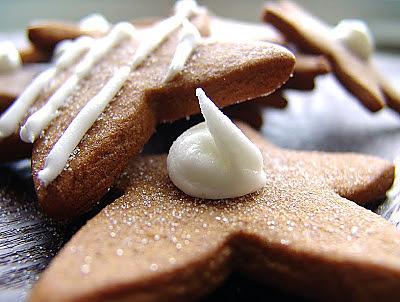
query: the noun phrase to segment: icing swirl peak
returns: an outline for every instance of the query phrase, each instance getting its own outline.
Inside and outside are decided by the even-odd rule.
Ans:
[[[173,183],[186,194],[196,197],[210,199],[232,198],[242,196],[262,188],[266,182],[266,175],[263,168],[263,157],[258,147],[252,143],[230,119],[221,112],[211,100],[207,97],[202,89],[198,88],[196,92],[205,121],[185,131],[173,144],[170,149],[167,160],[168,173]]]

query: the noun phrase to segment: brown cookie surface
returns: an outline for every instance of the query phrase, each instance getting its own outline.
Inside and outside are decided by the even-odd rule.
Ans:
[[[391,84],[381,76],[377,76],[377,72],[376,68],[371,60],[363,60],[354,55],[343,45],[334,39],[331,28],[291,1],[279,1],[277,2],[268,2],[264,8],[264,20],[272,24],[284,34],[288,40],[294,42],[298,48],[306,52],[325,55],[329,59],[333,71],[335,75],[345,88],[362,102],[365,107],[372,111],[377,111],[381,109],[386,105],[391,108],[399,112],[400,99],[399,94]]]
[[[258,192],[239,198],[215,201],[192,198],[179,191],[170,181],[167,173],[165,156],[144,156],[132,162],[117,184],[123,195],[104,209],[78,232],[54,260],[32,291],[30,301],[82,301],[86,300],[107,301],[184,301],[202,296],[220,284],[232,270],[238,270],[266,283],[321,300],[342,301],[395,301],[399,292],[400,274],[400,262],[399,258],[400,234],[392,225],[377,215],[357,205],[350,200],[360,203],[369,202],[384,195],[393,180],[393,165],[375,157],[352,154],[287,151],[273,146],[247,127],[241,126],[249,138],[261,148],[268,178],[266,186]]]
[[[196,87],[203,87],[217,103],[221,107],[271,93],[285,82],[293,71],[294,57],[290,52],[279,46],[263,42],[235,43],[201,43],[187,62],[184,69],[173,81],[164,82],[164,78],[177,44],[178,35],[175,33],[151,54],[144,63],[131,73],[127,82],[78,145],[67,166],[55,180],[45,187],[38,177],[38,173],[43,167],[47,155],[80,110],[99,90],[108,81],[115,69],[122,66],[131,60],[140,41],[127,41],[118,46],[99,63],[79,85],[79,89],[75,90],[42,136],[35,142],[32,157],[32,168],[35,185],[41,206],[48,215],[60,220],[67,220],[75,218],[88,210],[102,197],[113,184],[115,179],[124,169],[129,159],[139,153],[153,132],[157,122],[172,121],[199,111],[197,100],[193,92]],[[54,92],[68,77],[74,65],[53,79],[44,90],[30,111],[32,113],[42,106]],[[208,28],[208,21],[194,20],[194,24]]]
[[[98,32],[92,31],[85,31],[81,30],[77,24],[69,22],[57,21],[47,21],[45,22],[38,22],[34,24],[28,26],[26,30],[28,38],[33,45],[37,48],[45,52],[48,52],[53,50],[57,43],[67,39],[74,39],[83,35],[87,35],[97,37],[104,34]]]
[[[209,20],[209,29],[203,28],[203,34],[215,40],[236,42],[241,41],[263,41],[275,43],[281,45],[287,45],[284,37],[273,27],[268,24],[244,22],[212,15]],[[94,35],[80,30],[78,26],[63,22],[48,22],[38,23],[27,28],[28,36],[32,36],[31,40],[37,47],[47,49],[54,48],[57,43],[63,40],[74,38],[84,35]],[[284,86],[291,89],[304,90],[313,90],[315,77],[328,73],[330,70],[329,62],[322,56],[315,56],[296,53],[296,64],[293,76]],[[130,21],[137,28],[145,28],[153,25],[161,19],[158,17],[147,17],[149,18],[137,19]]]
[[[44,70],[45,66],[37,64],[27,64],[16,70],[10,73],[0,73],[0,113],[7,109],[12,102],[17,98],[28,85],[40,71]]]
[[[285,84],[282,88],[294,89],[299,90],[313,90],[315,86],[315,78],[321,75],[328,74],[331,70],[329,63],[324,56],[308,55],[296,53],[296,63],[293,75]]]

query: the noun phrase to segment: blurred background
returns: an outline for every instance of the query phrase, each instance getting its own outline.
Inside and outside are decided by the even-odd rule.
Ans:
[[[174,1],[170,0],[94,0],[70,0],[66,1],[54,0],[0,0],[0,32],[14,32],[22,29],[31,21],[37,19],[54,19],[77,20],[90,13],[95,12],[103,14],[112,22],[147,16],[162,16],[168,14]],[[368,22],[375,36],[378,47],[400,49],[400,0],[339,0],[335,1],[321,0],[296,0],[301,4],[318,16],[322,18],[327,22],[334,25],[340,20],[346,18],[361,18]],[[250,21],[259,21],[260,10],[264,2],[263,0],[198,0],[199,3],[207,6],[216,14],[227,17]]]

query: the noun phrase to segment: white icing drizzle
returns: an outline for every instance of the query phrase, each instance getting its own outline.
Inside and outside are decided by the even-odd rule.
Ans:
[[[135,35],[135,29],[133,25],[127,22],[122,22],[115,25],[108,35],[102,38],[98,39],[89,51],[85,57],[76,67],[75,73],[81,78],[86,77],[96,63],[101,59],[118,44],[124,39],[133,38]]]
[[[67,40],[63,40],[57,43],[55,47],[53,52],[53,56],[52,60],[55,61],[66,51],[70,48],[69,47],[73,45],[74,41],[69,39],[65,39]]]
[[[39,95],[44,87],[57,73],[66,68],[71,64],[86,50],[90,47],[91,42],[93,39],[89,37],[79,37],[76,41],[72,42],[55,63],[55,66],[43,72],[33,80],[18,98],[0,118],[0,139],[7,137],[13,134],[17,127]],[[23,138],[23,141],[31,141]]]
[[[182,18],[180,18],[175,15],[158,23],[150,30],[149,37],[142,42],[140,44],[135,52],[132,62],[132,68],[136,68],[143,63],[143,62],[151,52],[152,52],[173,32],[180,26],[182,22]]]
[[[171,64],[172,76],[181,70],[200,37],[200,35],[197,30],[187,19],[198,12],[199,8],[196,2],[191,0],[181,0],[176,3],[175,10],[175,15],[157,24],[150,30],[149,37],[139,44],[132,61],[129,65],[122,68],[110,79],[97,95],[92,98],[81,110],[51,150],[45,161],[45,167],[38,173],[39,178],[43,183],[46,186],[58,176],[66,165],[70,155],[107,105],[111,101],[121,88],[128,77],[130,72],[138,67],[147,57],[154,50],[173,32],[184,23],[184,29],[173,60]],[[108,36],[99,40],[96,44],[101,46],[90,49],[84,60],[77,65],[75,75],[79,78],[85,76],[99,59],[113,47],[113,41],[119,39],[112,29]],[[32,117],[32,124],[30,128],[31,133],[26,132],[26,139],[30,140],[38,135],[49,124],[57,109],[58,101],[55,105],[48,101],[50,109],[43,109],[45,113],[35,121]],[[122,34],[132,35],[132,31],[127,27]],[[123,29],[120,23],[119,26]]]
[[[123,22],[116,25],[107,36],[96,41],[89,50],[85,57],[76,67],[74,72],[67,81],[64,82],[61,86],[50,98],[45,105],[29,117],[25,124],[21,127],[20,135],[21,139],[26,142],[34,142],[39,135],[50,123],[57,115],[57,111],[65,102],[70,95],[74,90],[79,81],[88,75],[95,64],[120,42],[126,38],[130,38],[134,35],[135,29],[131,23]],[[58,62],[58,65],[68,61],[67,53],[62,56]]]
[[[192,16],[201,13],[204,9],[205,11],[204,7],[200,7],[195,0],[179,0],[175,2],[174,11],[176,16],[183,18],[188,18]]]
[[[22,93],[18,98],[8,109],[0,118],[0,139],[3,139],[13,134],[17,128],[20,122],[24,117],[26,113],[32,105],[39,95],[43,87],[49,82],[51,78],[55,76],[56,72],[56,68],[50,68],[37,76]]]
[[[56,68],[61,70],[66,68],[71,65],[74,61],[86,51],[90,48],[94,41],[94,39],[88,36],[83,36],[78,38],[73,42],[69,42],[71,43],[67,46],[67,50],[62,52],[59,57],[55,62],[55,64]]]
[[[80,79],[75,75],[73,75],[65,81],[65,82],[50,98],[46,104],[40,109],[30,116],[25,124],[21,127],[20,134],[20,138],[25,142],[29,143],[33,143],[40,134],[44,127],[46,127],[51,121],[51,120],[57,116],[57,109],[63,104],[66,97],[68,95],[74,90]]]
[[[173,79],[180,71],[182,71],[186,62],[201,39],[201,35],[196,27],[185,18],[182,24],[183,26],[180,36],[179,43],[177,47],[171,62],[168,69],[166,76],[165,81],[169,81]]]
[[[21,58],[18,50],[15,45],[12,41],[4,41],[0,42],[0,71],[1,73],[5,73],[12,72],[20,68],[22,64]]]
[[[197,4],[195,1],[189,0],[181,0],[176,2],[175,7],[175,14],[172,16],[158,23],[150,30],[149,37],[140,44],[134,55],[133,60],[131,64],[132,68],[135,68],[142,64],[149,54],[155,50],[171,33],[178,29],[178,27],[182,25],[183,21],[195,14],[197,14],[201,8]]]
[[[80,29],[86,31],[95,31],[103,33],[107,33],[110,29],[111,25],[106,18],[102,15],[97,13],[93,13],[88,15],[80,20],[79,25]]]
[[[45,186],[55,179],[60,174],[67,162],[70,155],[79,143],[85,134],[90,128],[109,103],[119,91],[127,79],[131,70],[128,66],[126,66],[119,69],[100,91],[97,95],[92,98],[82,109],[74,119],[52,149],[47,157],[45,161],[44,169],[40,171],[38,175]]]

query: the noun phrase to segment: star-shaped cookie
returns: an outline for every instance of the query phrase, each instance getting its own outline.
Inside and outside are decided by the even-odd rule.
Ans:
[[[245,22],[219,17],[206,12],[205,13],[209,19],[208,27],[204,27],[202,31],[204,35],[214,40],[235,42],[242,41],[264,41],[287,46],[287,42],[281,34],[273,27],[267,23],[255,23]],[[78,25],[59,21],[43,21],[27,27],[27,34],[31,42],[38,48],[47,50],[54,49],[55,45],[60,42],[67,39],[76,38],[83,35],[99,35],[95,32],[87,32],[80,29]],[[296,63],[293,75],[282,88],[288,88],[300,90],[312,90],[314,87],[314,81],[317,76],[327,74],[330,70],[330,66],[324,56],[306,55],[296,52]],[[154,25],[160,18],[145,18],[143,19],[137,19],[130,21],[138,28],[145,28]]]
[[[273,146],[248,127],[241,125],[241,129],[262,151],[267,179],[265,187],[257,192],[237,198],[224,200],[204,200],[188,196],[175,187],[167,175],[165,155],[140,157],[130,165],[118,182],[117,187],[122,196],[105,208],[79,231],[52,262],[32,291],[30,301],[130,301],[189,301],[204,295],[220,284],[234,269],[263,282],[303,295],[323,300],[342,301],[395,301],[400,291],[400,233],[383,218],[356,204],[365,204],[383,196],[393,181],[393,166],[388,162],[374,157],[354,154],[288,151]]]
[[[94,66],[65,100],[65,104],[58,108],[54,117],[34,143],[32,155],[32,173],[40,204],[48,215],[59,220],[71,220],[92,208],[109,189],[132,157],[139,153],[152,134],[157,123],[171,121],[199,112],[196,98],[191,93],[196,86],[205,87],[221,107],[271,93],[285,82],[293,71],[295,60],[293,55],[282,47],[264,42],[234,43],[199,43],[185,64],[183,69],[172,81],[165,81],[166,73],[176,50],[179,39],[179,30],[175,30],[157,47],[151,52],[144,62],[131,71],[125,83],[87,132],[71,154],[59,175],[49,183],[44,183],[39,174],[45,167],[48,155],[75,118],[89,102],[95,98],[117,70],[132,61],[139,46],[143,42],[145,46],[154,39],[151,29],[147,31],[137,31],[137,38],[125,40],[119,44]],[[70,90],[68,84],[79,61],[58,74],[43,89],[21,125],[49,100],[55,101],[60,97],[56,92]],[[200,14],[191,18],[191,23],[199,28],[208,28],[208,18]],[[13,154],[11,143],[19,133],[18,129],[14,135],[1,140],[1,147],[7,148],[9,154]],[[108,33],[113,38],[113,32]]]
[[[270,23],[283,33],[288,40],[292,42],[300,49],[305,52],[324,55],[330,62],[333,72],[342,85],[351,93],[360,100],[365,107],[374,112],[380,110],[386,105],[396,111],[400,113],[400,93],[377,69],[374,65],[371,59],[367,60],[361,59],[355,55],[340,42],[334,38],[331,27],[316,18],[293,2],[285,0],[273,2],[267,2],[264,8],[263,15],[264,20]]]

